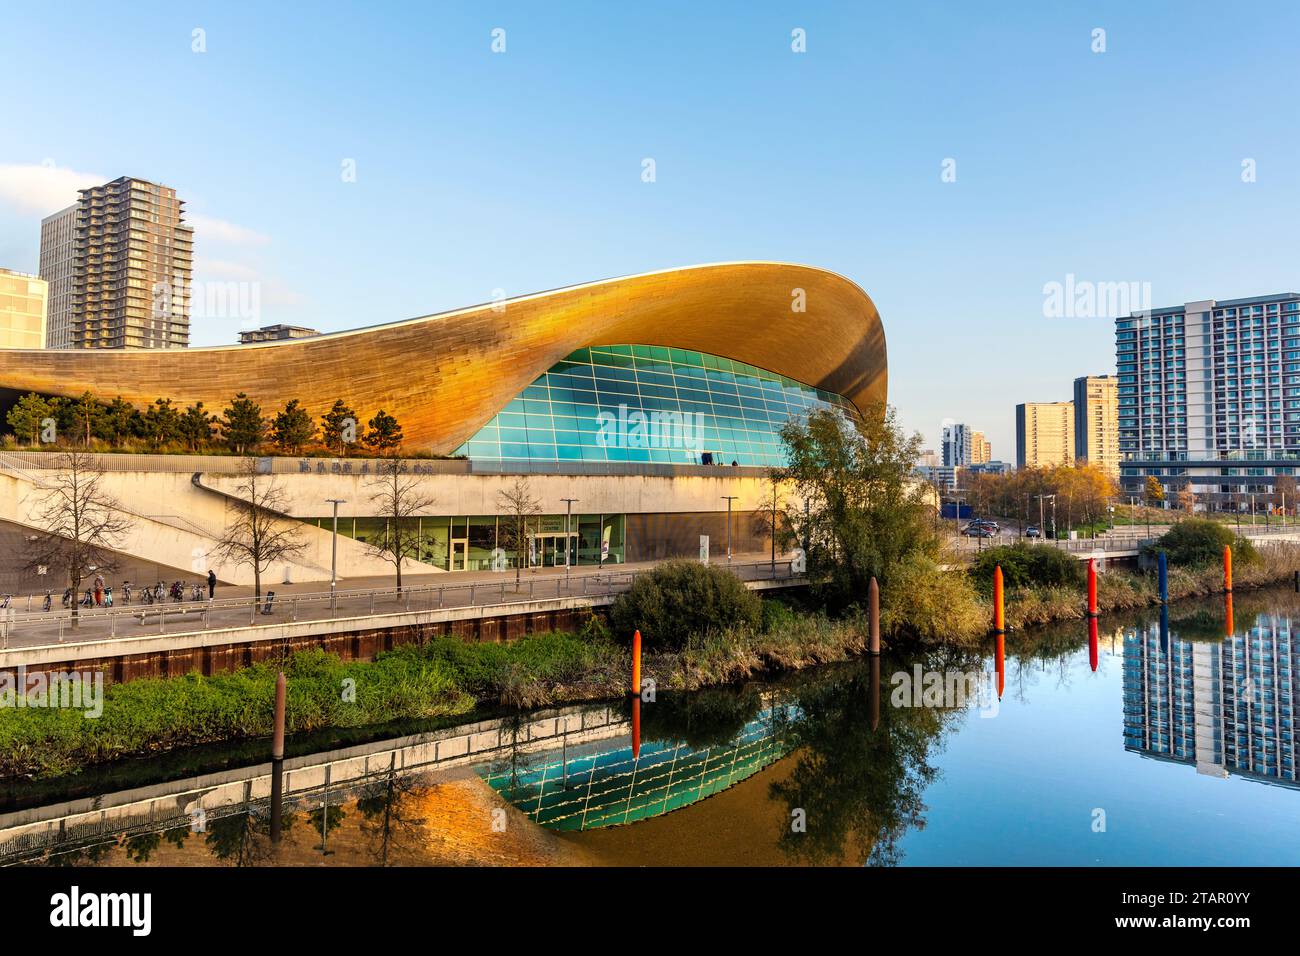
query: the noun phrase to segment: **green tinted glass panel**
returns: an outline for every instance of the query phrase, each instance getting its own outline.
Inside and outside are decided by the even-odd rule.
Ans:
[[[669,464],[720,464],[764,467],[785,465],[779,429],[792,416],[805,416],[812,409],[835,408],[856,419],[858,411],[842,396],[730,359],[682,349],[637,345],[599,346],[577,350],[531,384],[456,452],[476,460],[651,462]]]

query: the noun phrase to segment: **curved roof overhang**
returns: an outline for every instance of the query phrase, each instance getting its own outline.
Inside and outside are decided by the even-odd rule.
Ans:
[[[887,399],[886,341],[876,305],[860,287],[842,276],[808,266],[749,262],[695,266],[589,283],[415,319],[283,342],[171,350],[0,350],[0,388],[76,397],[89,390],[104,401],[118,395],[142,408],[163,396],[185,405],[198,401],[217,411],[242,390],[272,413],[294,398],[317,416],[340,397],[366,419],[383,407],[402,424],[407,445],[448,455],[537,377],[574,350],[591,345],[636,344],[679,347],[729,357],[844,396],[862,411]],[[797,290],[802,290],[803,312],[793,309]]]

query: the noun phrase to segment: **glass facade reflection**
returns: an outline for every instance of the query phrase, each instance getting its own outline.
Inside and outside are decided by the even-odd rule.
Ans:
[[[778,466],[786,463],[778,432],[787,418],[820,408],[837,408],[856,419],[858,411],[843,397],[737,361],[700,352],[656,346],[620,345],[585,348],[574,352],[532,383],[456,452],[478,461],[591,461]]]

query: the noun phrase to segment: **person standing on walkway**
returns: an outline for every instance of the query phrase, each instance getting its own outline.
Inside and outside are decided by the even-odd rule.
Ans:
[[[215,593],[215,588],[217,583],[217,579],[214,571],[210,569],[208,573],[207,581],[209,600],[214,599]]]
[[[102,606],[103,600],[105,582],[102,574],[97,574],[94,580],[94,605],[97,607]]]

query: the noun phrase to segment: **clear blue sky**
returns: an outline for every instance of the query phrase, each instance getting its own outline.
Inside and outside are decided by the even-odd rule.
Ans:
[[[796,3],[223,4],[11,4],[0,37],[0,266],[36,271],[40,217],[72,202],[77,178],[134,175],[176,186],[195,221],[197,278],[260,282],[261,319],[333,330],[393,320],[588,280],[702,262],[748,259],[800,261],[847,274],[875,298],[888,334],[892,403],[933,444],[946,417],[986,430],[996,457],[1013,458],[1015,402],[1067,400],[1074,375],[1113,371],[1113,326],[1105,319],[1045,319],[1043,285],[1072,273],[1082,280],[1151,282],[1153,305],[1300,289],[1295,223],[1300,184],[1294,44],[1300,17],[1295,4]],[[233,342],[238,319],[197,320],[194,345]],[[806,29],[807,53],[791,52],[792,29]],[[506,53],[493,55],[490,32],[506,29]],[[657,161],[657,182],[640,181],[644,157]],[[1242,183],[1242,159],[1256,160],[1257,182]],[[944,159],[956,159],[957,182],[940,181]],[[207,53],[191,52],[193,29],[205,30]],[[356,183],[341,181],[342,160],[356,160]],[[1092,53],[1094,28],[1106,30],[1106,52]]]

